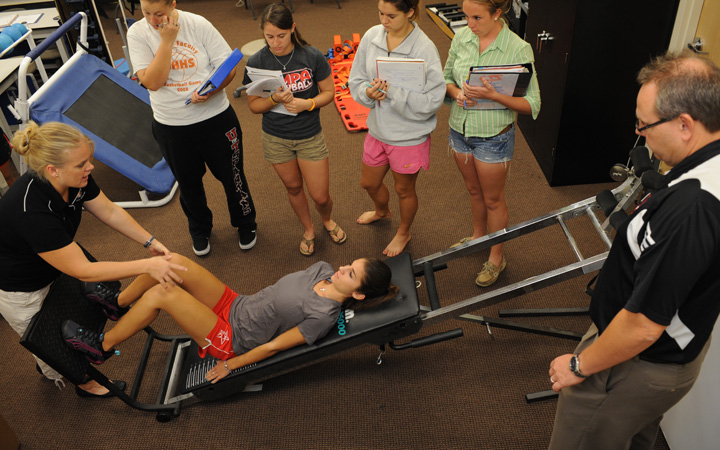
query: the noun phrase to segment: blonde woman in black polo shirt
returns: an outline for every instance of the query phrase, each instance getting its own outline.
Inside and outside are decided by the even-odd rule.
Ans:
[[[177,272],[186,271],[185,267],[171,263],[169,250],[141,226],[124,210],[108,200],[92,178],[94,144],[88,137],[73,127],[59,123],[49,123],[39,126],[31,121],[26,129],[16,132],[12,142],[15,149],[24,158],[29,170],[19,178],[0,200],[0,312],[14,330],[22,335],[32,317],[40,308],[53,282],[63,273],[87,282],[120,279],[147,273],[166,287],[182,281]],[[113,229],[148,249],[153,257],[139,260],[120,262],[90,262],[74,239],[80,223],[83,208]],[[93,381],[79,386],[77,393],[82,396],[104,396],[108,391]],[[61,376],[38,359],[38,366],[45,376],[62,385]],[[113,311],[105,311],[109,318],[113,318]]]

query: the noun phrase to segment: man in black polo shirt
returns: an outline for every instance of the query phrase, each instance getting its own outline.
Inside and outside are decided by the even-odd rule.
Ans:
[[[593,324],[574,353],[560,356],[552,361],[549,372],[553,390],[561,392],[550,449],[652,449],[663,414],[689,391],[696,379],[710,342],[710,335],[720,310],[720,70],[709,61],[689,55],[667,55],[652,62],[642,69],[637,78],[641,86],[637,99],[637,133],[643,136],[656,157],[673,167],[664,177],[662,187],[647,196],[619,229],[607,260],[599,276],[590,307]]]

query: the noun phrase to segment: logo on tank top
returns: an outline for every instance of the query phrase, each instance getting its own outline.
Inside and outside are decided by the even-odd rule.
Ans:
[[[181,72],[181,79],[178,81],[185,81],[189,79],[197,73],[197,60],[193,49],[182,47],[174,46],[172,51],[171,60],[171,66],[172,70],[176,70]]]

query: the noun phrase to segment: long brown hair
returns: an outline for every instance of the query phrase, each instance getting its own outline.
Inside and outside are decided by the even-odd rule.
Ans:
[[[366,297],[362,300],[358,300],[350,296],[343,304],[343,308],[358,311],[375,307],[393,298],[397,295],[399,290],[397,286],[391,284],[392,272],[388,265],[376,258],[365,258],[365,275],[357,291]]]
[[[392,5],[399,11],[403,13],[408,13],[412,8],[413,14],[409,19],[410,21],[414,21],[418,20],[419,16],[419,0],[381,0],[384,2]]]
[[[285,5],[276,3],[267,6],[261,15],[260,27],[263,31],[266,23],[269,23],[281,30],[290,30],[295,22],[291,12]],[[309,45],[301,36],[296,25],[294,32],[291,35],[291,39],[294,45],[300,47],[308,46]]]

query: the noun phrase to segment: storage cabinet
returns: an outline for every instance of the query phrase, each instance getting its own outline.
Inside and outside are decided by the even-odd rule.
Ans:
[[[533,47],[542,103],[540,115],[534,122],[529,114],[518,116],[518,124],[550,185],[557,186],[611,181],[608,171],[616,163],[625,163],[637,137],[634,132],[636,95],[639,87],[636,81],[637,72],[652,58],[665,52],[669,44],[679,0],[636,0],[631,2],[613,3],[597,0],[530,0],[526,27],[525,38]]]

